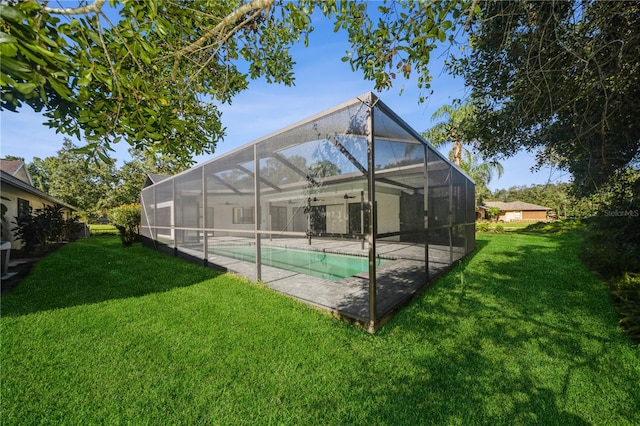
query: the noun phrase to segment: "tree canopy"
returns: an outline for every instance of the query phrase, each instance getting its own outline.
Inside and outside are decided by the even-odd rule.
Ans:
[[[294,84],[293,61],[289,49],[294,43],[306,42],[316,16],[333,21],[335,31],[343,31],[352,46],[342,58],[380,90],[391,87],[397,78],[418,75],[417,83],[426,95],[431,86],[430,55],[440,42],[462,42],[468,33],[470,40],[468,55],[453,63],[453,69],[464,76],[478,105],[477,145],[483,157],[510,156],[523,149],[539,152],[539,164],[552,163],[570,171],[581,188],[592,192],[627,168],[638,168],[640,136],[640,62],[640,5],[636,2],[609,2],[590,0],[523,1],[519,2],[460,0],[367,2],[358,0],[299,1],[253,0],[226,2],[207,0],[184,0],[161,2],[154,0],[110,0],[108,13],[105,0],[95,0],[72,10],[47,7],[47,2],[8,0],[0,4],[0,81],[2,88],[2,109],[18,110],[25,105],[44,111],[50,126],[61,132],[85,138],[88,152],[104,157],[112,144],[122,140],[135,148],[190,158],[194,154],[211,153],[225,132],[217,105],[229,101],[248,86],[249,79],[263,77],[269,82]]]
[[[148,151],[130,150],[131,160],[118,167],[112,162],[95,161],[89,153],[83,153],[66,137],[61,148],[56,155],[42,159],[37,157],[27,166],[35,187],[67,203],[79,208],[82,212],[92,217],[101,217],[110,209],[125,204],[129,204],[138,202],[143,185],[148,174],[176,174],[188,168],[191,164],[183,161],[172,155],[159,155]]]
[[[625,168],[638,168],[640,141],[640,33],[640,4],[636,2],[617,2],[568,0],[562,1],[481,2],[481,13],[472,25],[470,54],[456,65],[472,89],[472,97],[483,100],[479,110],[480,127],[479,147],[485,155],[512,155],[522,149],[539,152],[538,163],[554,163],[571,172],[576,183],[587,192],[593,192]]]
[[[256,0],[238,5],[234,2],[199,1],[158,2],[153,0],[112,2],[116,7],[117,18],[107,15],[103,9],[105,0],[96,0],[91,5],[76,9],[52,9],[33,1],[10,2],[0,6],[2,20],[2,107],[13,111],[26,104],[38,111],[44,109],[50,126],[88,141],[88,149],[104,157],[111,145],[123,138],[134,148],[153,148],[158,151],[185,156],[212,152],[224,131],[214,101],[229,102],[235,94],[247,87],[248,77],[265,76],[270,81],[292,84],[291,67],[293,63],[287,48],[309,25],[297,7],[282,6],[280,15],[268,11],[273,0]],[[239,58],[248,62],[248,70],[239,70]]]
[[[477,152],[476,125],[478,119],[476,102],[470,100],[464,103],[442,106],[433,113],[432,120],[440,120],[431,128],[420,134],[435,147],[440,147],[451,144],[451,150],[448,158],[469,175],[475,182],[476,186],[475,190],[476,204],[482,199],[490,194],[488,186],[494,175],[501,177],[504,171],[502,164],[494,159],[485,160],[481,154]]]
[[[111,0],[109,12],[104,0],[97,0],[78,8],[50,8],[44,2],[11,0],[0,5],[0,32],[2,108],[17,111],[26,104],[38,111],[44,110],[50,126],[61,132],[87,140],[86,150],[105,158],[112,144],[122,139],[135,148],[174,154],[183,157],[212,152],[224,133],[216,102],[231,102],[234,95],[247,88],[249,79],[263,77],[269,82],[293,84],[293,60],[288,50],[293,43],[305,41],[312,30],[311,17],[315,9],[335,21],[335,30],[345,30],[354,48],[343,57],[355,69],[363,70],[365,78],[375,81],[377,89],[390,87],[396,74],[408,76],[415,69],[422,87],[429,88],[429,54],[471,9],[472,1],[448,0],[435,2],[428,7],[412,2],[399,6],[393,1],[372,5],[362,1],[292,2],[257,0],[230,2],[204,0],[174,1],[138,0]]]

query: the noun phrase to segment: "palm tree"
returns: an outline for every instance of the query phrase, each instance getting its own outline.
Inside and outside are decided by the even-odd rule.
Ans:
[[[454,105],[445,105],[436,110],[432,116],[432,121],[446,117],[446,121],[441,121],[427,131],[422,132],[422,136],[430,142],[435,148],[452,142],[452,149],[450,153],[450,158],[456,165],[460,167],[462,162],[463,152],[468,151],[464,146],[464,143],[469,143],[473,141],[466,141],[468,131],[475,120],[476,110],[476,106],[471,102],[467,102],[457,107]]]
[[[465,159],[461,162],[460,167],[465,172],[475,181],[477,186],[487,188],[495,173],[498,178],[502,177],[505,168],[496,160],[491,160],[478,163],[476,159],[470,151],[465,150]]]
[[[435,148],[449,143],[453,146],[448,157],[459,167],[467,173],[476,183],[476,197],[481,197],[489,193],[488,186],[494,175],[501,177],[504,171],[503,166],[496,160],[483,161],[479,163],[476,156],[464,145],[471,145],[475,139],[471,136],[477,113],[476,106],[471,100],[458,106],[452,105],[445,105],[436,110],[432,116],[432,120],[447,118],[426,131],[421,135],[430,142]]]

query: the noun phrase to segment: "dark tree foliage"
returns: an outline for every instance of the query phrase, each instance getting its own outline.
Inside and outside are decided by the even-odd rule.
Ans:
[[[525,1],[515,2],[493,1],[481,3],[482,15],[473,25],[470,54],[459,63],[461,72],[471,87],[473,97],[484,100],[479,107],[480,130],[479,147],[486,155],[514,155],[519,149],[539,150],[538,163],[554,163],[571,172],[578,187],[587,193],[595,191],[622,170],[638,167],[640,139],[640,13],[640,3],[619,1],[569,1]]]
[[[45,246],[51,242],[57,242],[70,239],[82,228],[76,216],[64,220],[62,205],[56,204],[54,205],[47,205],[42,208],[16,218],[14,222],[16,226],[14,233],[16,239],[22,241],[24,245],[22,249],[23,253],[30,253],[36,248]]]
[[[0,109],[18,111],[25,106],[44,112],[49,126],[63,133],[86,139],[85,151],[106,161],[112,145],[122,140],[138,150],[151,149],[155,152],[187,159],[195,154],[212,153],[224,133],[218,103],[230,103],[234,96],[248,88],[249,80],[264,77],[268,83],[294,84],[294,63],[289,50],[293,44],[301,41],[307,44],[314,10],[334,22],[335,31],[345,31],[352,48],[343,59],[381,90],[391,87],[397,76],[417,75],[418,87],[430,89],[430,53],[480,10],[473,0],[442,0],[425,3],[396,1],[368,2],[363,0],[291,1],[263,0],[220,1],[200,0],[157,1],[91,0],[75,2],[50,2],[46,0],[7,0],[0,3]]]
[[[105,0],[77,3],[82,6],[72,10],[73,3],[9,0],[0,3],[0,54],[1,109],[17,111],[25,105],[44,112],[50,126],[61,132],[87,140],[86,151],[105,160],[112,145],[122,139],[136,149],[149,148],[187,158],[194,154],[212,153],[224,133],[216,102],[230,102],[232,97],[247,87],[249,78],[265,77],[269,82],[292,84],[292,59],[287,49],[308,29],[309,22],[297,7],[284,3],[276,15],[270,10],[273,0],[253,0],[249,2],[199,1],[111,1],[111,14]]]

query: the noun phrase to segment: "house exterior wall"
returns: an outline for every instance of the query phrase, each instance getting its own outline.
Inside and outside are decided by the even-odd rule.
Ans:
[[[546,211],[523,211],[523,215],[522,220],[525,221],[544,221],[548,220]]]
[[[32,183],[29,175],[27,171],[26,166],[22,166],[13,176],[22,181],[29,184],[30,185],[32,185]]]
[[[348,224],[348,210],[347,212],[345,206],[344,202],[339,204],[328,205],[326,206],[327,226],[327,233],[346,233]]]
[[[507,222],[518,221],[522,219],[522,211],[506,211],[503,217],[504,222]]]
[[[378,232],[382,234],[400,231],[400,203],[399,196],[381,193],[376,196],[378,219]]]
[[[5,225],[8,225],[8,230],[3,229],[2,239],[7,238],[12,241],[12,249],[20,249],[23,244],[20,240],[14,240],[13,233],[16,227],[16,219],[18,215],[18,199],[27,200],[32,210],[40,209],[46,206],[52,206],[54,203],[20,189],[7,184],[3,181],[2,190],[2,196],[8,200],[3,199],[2,203],[7,207],[7,211],[5,215],[6,221]],[[63,215],[64,219],[70,218],[72,214],[71,209],[63,207]]]

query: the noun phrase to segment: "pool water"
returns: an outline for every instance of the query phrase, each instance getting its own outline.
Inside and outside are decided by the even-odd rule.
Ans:
[[[367,257],[363,257],[302,250],[268,247],[263,247],[261,251],[262,264],[299,273],[336,281],[355,275],[363,271],[368,270],[369,262]],[[255,262],[255,246],[216,246],[209,249],[210,253],[217,255],[228,257],[250,262]],[[379,266],[391,261],[386,259],[378,259],[375,265]]]

